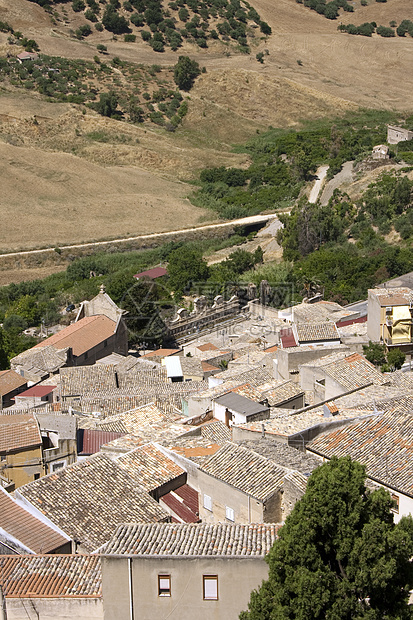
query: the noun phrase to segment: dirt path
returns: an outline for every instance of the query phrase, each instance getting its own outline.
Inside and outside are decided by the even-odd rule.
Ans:
[[[343,164],[342,170],[331,179],[326,185],[322,194],[321,199],[321,205],[323,206],[327,205],[330,198],[332,197],[334,190],[340,188],[343,184],[347,183],[351,183],[353,179],[352,171],[353,167],[353,161],[348,161]]]
[[[162,239],[162,237],[168,237],[172,235],[185,235],[192,232],[204,231],[224,228],[236,225],[245,225],[268,221],[277,217],[276,214],[261,215],[251,216],[218,224],[213,224],[190,228],[136,236],[116,239],[107,241],[102,241],[90,243],[76,244],[60,246],[61,250],[66,250],[110,246],[119,243],[136,241],[141,240]],[[36,250],[30,250],[18,252],[4,253],[0,254],[0,257],[19,257],[31,255],[50,253],[56,250],[52,247]]]
[[[316,176],[317,178],[311,190],[308,201],[311,203],[316,203],[322,186],[328,170],[330,166],[324,165],[318,168],[316,172]]]

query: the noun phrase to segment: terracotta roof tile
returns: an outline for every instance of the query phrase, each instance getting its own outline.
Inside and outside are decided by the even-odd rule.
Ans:
[[[79,356],[114,335],[116,327],[116,323],[104,315],[96,315],[89,317],[85,317],[46,339],[32,348],[36,349],[51,345],[57,348],[62,349],[69,347],[71,348],[75,356]]]
[[[254,556],[263,557],[268,553],[275,541],[279,526],[275,524],[210,524],[202,523],[200,524],[154,524],[126,525],[120,526],[111,540],[102,551],[106,554],[120,554],[148,556],[154,555],[183,557],[188,556]]]
[[[4,453],[22,449],[27,447],[38,446],[42,444],[41,436],[38,424],[33,414],[13,414],[9,415],[0,415],[0,452]]]
[[[69,538],[64,536],[41,521],[34,516],[17,503],[9,494],[0,487],[0,528],[16,539],[34,553],[49,553],[68,542]]]
[[[20,375],[13,370],[5,370],[0,372],[0,396],[3,396],[27,384],[27,379],[25,379]]]
[[[149,492],[187,473],[169,458],[158,448],[152,443],[141,447],[117,458],[117,463],[127,472],[133,477],[135,477],[141,486]]]
[[[259,500],[264,501],[282,487],[287,470],[250,449],[228,442],[215,454],[208,459],[202,466],[202,470],[214,477],[225,482],[230,485]]]
[[[138,486],[135,479],[128,475],[119,465],[103,454],[97,454],[46,476],[19,488],[17,497],[21,495],[73,539],[81,543],[85,550],[90,552],[100,546],[110,538],[119,523],[143,521],[147,522],[163,520],[168,517],[157,502]]]
[[[83,598],[90,597],[101,598],[101,558],[96,555],[43,555],[29,556],[3,556],[0,560],[0,583],[6,598],[67,598],[76,597]]]

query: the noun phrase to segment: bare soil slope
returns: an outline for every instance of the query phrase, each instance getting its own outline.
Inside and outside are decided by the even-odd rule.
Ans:
[[[363,9],[356,0],[356,11],[332,22],[292,0],[254,0],[253,5],[272,28],[274,34],[258,41],[250,55],[234,54],[221,43],[213,44],[205,51],[188,44],[178,51],[196,59],[207,69],[189,94],[189,113],[176,133],[170,134],[152,124],[138,127],[100,117],[92,112],[83,113],[74,105],[48,103],[39,96],[18,91],[0,89],[1,221],[0,251],[129,235],[188,226],[212,215],[191,206],[186,198],[191,188],[181,182],[193,177],[201,167],[217,165],[248,165],[247,157],[231,153],[231,146],[270,126],[295,126],[301,119],[332,115],[361,106],[413,111],[413,73],[411,69],[413,39],[351,36],[336,31],[339,21],[357,23],[374,20],[383,25],[409,17],[411,0],[390,0],[384,4],[373,2]],[[109,56],[146,64],[174,65],[178,55],[169,51],[163,54],[156,53],[138,37],[135,44],[125,44],[120,36],[116,42],[108,32],[94,33],[83,42],[69,35],[80,23],[51,25],[50,17],[38,6],[26,0],[0,0],[0,20],[8,21],[27,36],[36,40],[44,53],[75,58],[94,59],[98,42],[108,46]],[[0,32],[0,54],[19,52],[18,47],[8,45],[6,34]],[[110,135],[106,144],[91,139],[90,134],[101,130]],[[255,53],[266,50],[264,65],[256,62]]]

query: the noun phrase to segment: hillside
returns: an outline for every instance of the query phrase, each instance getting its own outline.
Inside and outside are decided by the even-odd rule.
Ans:
[[[107,46],[108,53],[100,59],[110,65],[114,57],[146,67],[160,65],[165,82],[179,54],[188,54],[206,68],[189,94],[181,93],[188,104],[188,112],[176,132],[169,132],[150,121],[135,125],[103,117],[80,104],[50,102],[36,92],[20,89],[6,80],[0,83],[0,143],[3,193],[1,251],[100,239],[189,226],[215,218],[214,213],[193,207],[187,199],[192,187],[184,182],[196,177],[202,168],[210,166],[247,166],[248,155],[232,153],[232,146],[271,126],[278,127],[298,126],[300,120],[335,116],[360,106],[391,109],[402,112],[413,111],[413,77],[409,61],[413,45],[412,37],[385,39],[375,35],[370,38],[337,33],[338,20],[329,20],[292,0],[256,0],[253,6],[273,30],[269,37],[254,35],[249,55],[222,41],[209,41],[207,50],[185,40],[176,53],[166,46],[164,53],[157,53],[138,36],[134,43],[124,43],[123,37],[96,31],[83,40],[74,39],[73,31],[86,21],[79,13],[73,13],[70,3],[57,6],[60,17],[66,9],[66,18],[57,21],[36,4],[25,0],[0,0],[0,18],[37,42],[42,54],[93,61],[99,44]],[[384,4],[372,2],[362,8],[357,0],[355,13],[340,15],[340,21],[358,23],[373,19],[384,24],[408,17],[409,0],[390,0]],[[0,56],[17,53],[23,49],[9,43],[7,33],[0,33]],[[264,63],[258,63],[254,55],[264,52]],[[4,216],[18,211],[19,219]],[[152,85],[146,78],[145,88],[152,92]]]

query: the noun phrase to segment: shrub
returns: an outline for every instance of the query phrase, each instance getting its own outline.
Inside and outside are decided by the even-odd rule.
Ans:
[[[82,0],[73,0],[72,5],[73,11],[78,12],[80,12],[84,10],[86,6],[84,1]]]
[[[178,61],[174,67],[174,80],[180,89],[185,90],[189,90],[193,85],[195,78],[201,73],[200,69],[199,64],[195,61],[186,56],[180,56]]]
[[[104,29],[103,24],[99,22],[95,24],[95,29],[100,32],[102,32]]]
[[[97,50],[101,53],[103,53],[107,52],[107,46],[106,46],[102,44],[98,44],[97,46]]]
[[[85,18],[92,22],[97,22],[98,20],[98,19],[95,13],[90,9],[89,9],[85,11]]]
[[[81,39],[88,36],[92,33],[92,29],[91,28],[88,24],[85,24],[81,26],[75,31],[76,38]]]
[[[152,37],[151,33],[145,30],[142,30],[141,32],[141,36],[144,42],[145,41],[150,41]]]
[[[124,37],[124,41],[127,42],[135,42],[136,40],[136,35],[132,34],[125,34]]]
[[[376,29],[376,33],[385,38],[395,37],[395,31],[391,28],[383,26],[378,26]],[[382,0],[375,0],[378,1],[384,1]]]
[[[143,26],[145,22],[144,23],[143,15],[141,14],[133,13],[130,18],[131,23],[137,27],[139,27]]]

